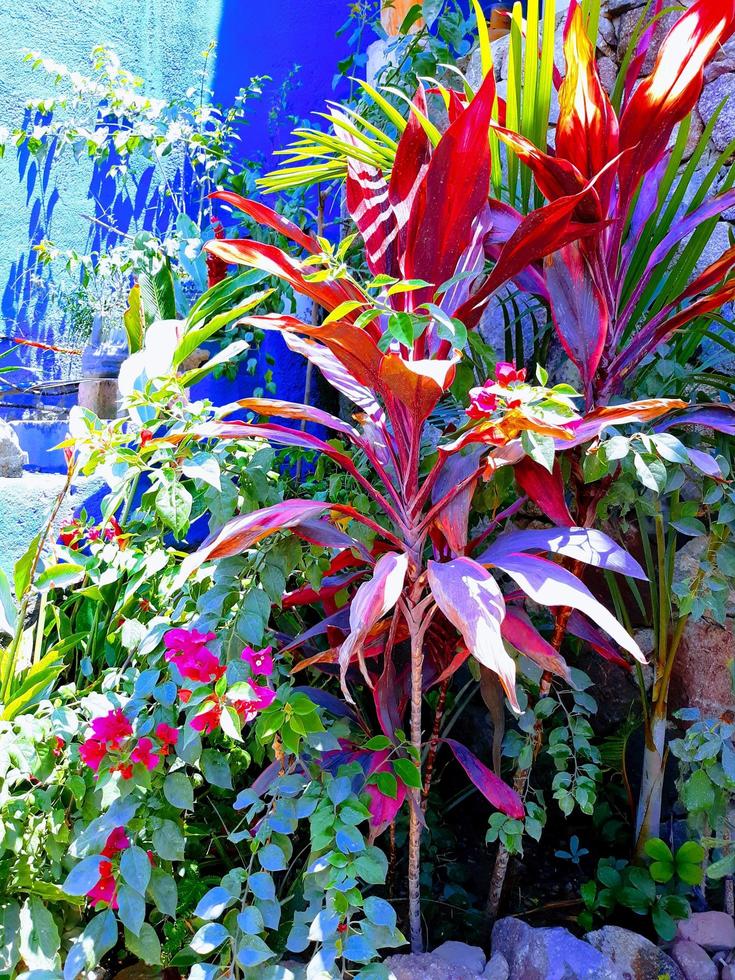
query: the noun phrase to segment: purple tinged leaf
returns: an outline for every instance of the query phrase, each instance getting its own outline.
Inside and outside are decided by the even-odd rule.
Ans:
[[[340,698],[321,688],[316,688],[308,686],[297,686],[293,688],[293,693],[300,693],[304,694],[317,705],[328,711],[336,717],[346,717],[356,722],[358,721],[355,711]]]
[[[707,476],[716,480],[722,480],[723,476],[719,466],[715,458],[702,451],[686,447],[687,454],[692,465]]]
[[[434,520],[444,535],[451,550],[455,553],[462,553],[467,546],[470,507],[476,484],[476,479],[456,495],[439,511]],[[464,455],[455,454],[446,458],[432,491],[432,502],[435,504],[443,499],[447,493],[478,470],[479,461],[485,449],[481,445]]]
[[[531,551],[542,551],[563,555],[577,561],[646,581],[647,576],[638,562],[627,551],[600,530],[572,527],[570,528],[536,529],[506,532],[500,536],[476,560],[482,564],[493,564],[508,555]]]
[[[311,519],[300,522],[292,527],[293,533],[310,543],[323,547],[338,550],[343,550],[354,547],[370,564],[372,560],[364,544],[337,528],[326,520],[320,519]]]
[[[292,640],[285,646],[281,648],[281,652],[291,651],[300,647],[307,643],[316,636],[324,635],[332,627],[342,630],[346,632],[349,627],[349,609],[344,607],[325,619],[321,621]]]
[[[622,658],[607,636],[578,611],[574,609],[567,622],[567,632],[588,644],[605,659],[630,672],[632,668],[629,662]]]
[[[372,687],[372,682],[367,674],[362,661],[362,647],[371,630],[398,602],[404,585],[408,564],[407,554],[388,553],[381,556],[375,566],[372,577],[358,588],[352,600],[350,608],[350,633],[342,645],[339,653],[340,679],[343,692],[350,703],[354,703],[346,685],[346,673],[352,658],[356,653],[360,660],[360,664],[367,681]]]
[[[689,407],[680,412],[673,413],[669,415],[654,427],[654,431],[662,432],[679,425],[696,425],[710,428],[728,435],[735,435],[735,406],[727,404],[708,403]]]
[[[613,615],[599,602],[577,577],[560,565],[545,558],[527,554],[514,554],[501,557],[496,566],[505,571],[532,600],[548,608],[570,607],[579,610],[590,617],[624,649],[641,662],[646,661],[638,645]]]
[[[589,390],[593,378],[599,366],[608,332],[609,314],[603,295],[578,244],[572,243],[546,257],[544,262],[545,280],[551,301],[552,314],[557,333],[564,349],[580,371],[585,390]]]
[[[482,763],[467,747],[452,739],[445,738],[441,741],[447,744],[471,781],[475,786],[496,809],[515,819],[520,820],[524,818],[524,807],[520,796],[498,776]]]
[[[535,628],[525,611],[512,605],[506,605],[506,615],[501,626],[501,632],[504,639],[516,649],[543,669],[562,677],[570,683],[571,678],[570,670],[565,660],[556,650]]]
[[[515,663],[506,651],[501,634],[501,624],[505,615],[505,603],[500,589],[492,576],[483,566],[469,558],[461,557],[445,563],[428,561],[428,582],[439,609],[461,634],[471,654],[482,664],[497,675],[514,710],[520,713],[515,687],[516,672]]]

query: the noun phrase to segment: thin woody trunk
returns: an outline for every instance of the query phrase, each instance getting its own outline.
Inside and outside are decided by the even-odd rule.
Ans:
[[[636,854],[641,857],[646,840],[659,835],[664,775],[664,758],[666,731],[666,715],[652,718],[646,735],[641,782],[636,819]]]
[[[409,928],[412,953],[419,953],[423,951],[423,942],[421,922],[420,867],[421,823],[421,789],[409,790],[409,841],[408,864]],[[421,723],[423,684],[423,642],[424,630],[418,614],[418,607],[414,607],[407,619],[411,642],[411,698],[410,739],[419,760],[422,746],[422,727]]]

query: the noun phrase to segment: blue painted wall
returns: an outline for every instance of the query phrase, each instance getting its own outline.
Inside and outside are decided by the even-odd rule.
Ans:
[[[201,53],[212,38],[219,48],[210,81],[217,102],[227,105],[253,74],[273,77],[261,102],[255,104],[239,150],[243,158],[273,165],[272,151],[286,142],[295,119],[303,119],[335,94],[331,85],[337,62],[347,54],[347,40],[335,34],[348,15],[349,0],[166,0],[36,0],[28,5],[13,0],[0,8],[0,125],[12,129],[21,119],[26,99],[50,92],[48,78],[19,63],[24,50],[34,50],[83,72],[88,71],[88,54],[100,42],[115,48],[124,64],[148,81],[156,95],[170,96],[191,86],[201,65]],[[58,174],[59,193],[50,200],[51,226],[43,226],[35,198],[45,175],[25,159],[18,161],[11,149],[0,163],[0,298],[1,302],[0,353],[15,335],[54,343],[60,321],[46,309],[40,290],[34,288],[35,243],[47,237],[63,248],[89,249],[89,225],[78,216],[91,210],[88,199],[92,178],[91,167],[68,158]],[[275,379],[281,397],[303,397],[303,363],[285,349],[276,336],[267,338],[266,349],[275,359]],[[77,359],[23,350],[19,361],[34,368],[40,376],[74,378],[80,371]],[[239,378],[235,384],[208,385],[202,390],[219,402],[241,395],[262,379]],[[14,412],[0,406],[0,415],[13,416]]]

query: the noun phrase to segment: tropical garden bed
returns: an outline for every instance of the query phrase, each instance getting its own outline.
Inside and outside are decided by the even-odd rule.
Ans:
[[[448,3],[390,8],[379,74],[294,137],[283,166],[258,178],[233,163],[234,128],[261,79],[227,112],[192,98],[158,102],[102,48],[86,81],[39,57],[30,59],[75,93],[30,107],[43,118],[15,131],[15,146],[47,164],[67,148],[114,172],[128,201],[157,166],[178,209],[171,223],[164,196],[156,203],[157,229],[126,234],[113,251],[81,255],[44,242],[43,254],[104,301],[86,345],[89,365],[105,356],[106,376],[86,379],[62,446],[67,467],[56,505],[0,590],[0,975],[25,980],[165,972],[201,980],[308,977],[732,977],[735,937],[731,825],[735,772],[732,678],[733,498],[730,318],[735,245],[708,252],[720,218],[735,206],[733,144],[712,148],[725,103],[703,120],[703,87],[726,75],[735,4],[698,0],[679,9],[575,0],[558,17],[553,2],[486,16],[475,0],[469,17]],[[272,360],[296,355],[308,364],[302,401],[279,398]],[[74,485],[93,476],[106,482],[102,503],[59,523]],[[242,390],[223,405],[201,383],[229,375]],[[54,354],[74,356],[69,344],[29,342]]]

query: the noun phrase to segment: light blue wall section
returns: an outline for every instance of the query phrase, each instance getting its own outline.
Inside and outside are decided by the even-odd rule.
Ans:
[[[254,104],[249,126],[243,131],[241,157],[273,163],[272,151],[287,140],[294,118],[303,119],[336,94],[331,85],[338,61],[347,54],[347,40],[334,36],[348,15],[349,0],[76,0],[9,0],[0,7],[0,126],[14,127],[21,121],[26,100],[52,91],[45,72],[34,72],[20,61],[24,51],[33,50],[86,74],[90,50],[99,43],[116,49],[123,65],[143,76],[155,95],[171,96],[199,82],[196,74],[202,64],[201,53],[212,39],[217,41],[218,51],[210,81],[217,102],[227,105],[253,74],[273,76],[261,103]],[[46,236],[62,247],[86,250],[90,225],[79,214],[94,212],[87,198],[92,174],[88,164],[76,162],[69,154],[53,183],[60,191],[51,201],[51,225],[43,228],[34,202],[42,177],[33,164],[19,163],[12,149],[0,164],[0,353],[14,335],[53,343],[58,324],[40,302],[41,291],[33,289],[34,244]],[[281,397],[303,397],[303,364],[274,337],[268,338],[266,347],[276,360],[275,378]],[[23,349],[19,359],[45,376],[75,378],[80,371],[77,359]],[[250,389],[261,379],[242,378],[230,385],[207,385],[206,394],[223,402]],[[290,75],[295,83],[283,90],[282,84]]]

